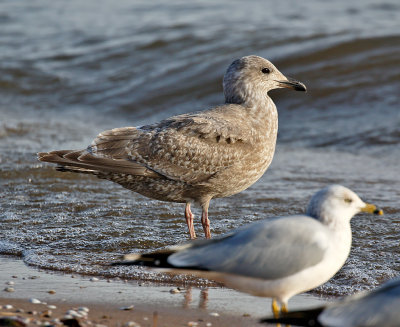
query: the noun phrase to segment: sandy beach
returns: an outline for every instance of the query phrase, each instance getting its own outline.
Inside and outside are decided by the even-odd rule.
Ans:
[[[259,318],[270,315],[270,300],[247,295],[226,288],[218,287],[203,289],[195,287],[176,287],[178,286],[135,281],[126,281],[115,279],[109,280],[92,276],[86,276],[45,271],[25,265],[21,259],[13,257],[0,257],[0,278],[2,285],[0,300],[0,318],[16,316],[29,325],[49,325],[62,324],[61,320],[75,318],[81,326],[92,325],[117,326],[257,326]],[[322,299],[306,294],[294,297],[290,303],[290,309],[308,308],[323,303]],[[82,317],[75,317],[77,312]]]

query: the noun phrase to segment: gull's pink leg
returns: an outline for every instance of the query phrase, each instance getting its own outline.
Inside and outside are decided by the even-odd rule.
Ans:
[[[191,211],[190,207],[190,203],[186,203],[185,212],[185,216],[187,225],[189,230],[191,240],[192,239],[196,239],[196,233],[195,233],[193,221],[194,217]]]
[[[210,222],[208,218],[208,211],[209,201],[208,201],[203,205],[202,206],[202,217],[201,219],[203,228],[205,235],[206,238],[211,238],[210,227]]]

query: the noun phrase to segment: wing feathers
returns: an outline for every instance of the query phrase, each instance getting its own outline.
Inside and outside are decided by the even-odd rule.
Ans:
[[[318,320],[318,317],[325,308],[320,306],[319,308],[308,310],[291,312],[285,313],[281,313],[281,316],[277,318],[266,318],[259,321],[262,323],[279,324],[283,324],[301,326],[307,326],[322,327]]]
[[[176,116],[157,124],[138,127],[124,127],[104,131],[96,137],[86,151],[56,151],[39,154],[39,160],[57,163],[65,168],[79,172],[83,171],[71,167],[90,170],[102,172],[122,173],[159,178],[165,178],[190,184],[203,183],[209,180],[217,174],[240,162],[252,159],[251,155],[254,150],[252,142],[252,129],[248,126],[243,126],[237,122],[247,121],[236,117],[241,113],[234,107],[223,107],[225,111],[232,113],[226,117],[219,112],[222,108],[207,112],[187,115]]]
[[[121,158],[128,159],[129,155],[128,150],[129,144],[138,138],[139,134],[138,130],[134,127],[126,127],[122,128],[117,128],[110,130],[105,131],[101,133],[94,139],[92,143],[88,148],[88,152],[104,157],[113,158]]]

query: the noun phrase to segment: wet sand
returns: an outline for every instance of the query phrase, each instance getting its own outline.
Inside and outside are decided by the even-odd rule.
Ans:
[[[133,322],[141,326],[257,326],[259,318],[270,315],[270,299],[258,298],[221,287],[202,289],[194,287],[178,288],[173,285],[159,284],[136,281],[126,281],[115,279],[110,280],[88,276],[74,275],[49,271],[43,271],[25,265],[22,260],[14,257],[0,257],[0,279],[1,283],[0,302],[0,317],[13,315],[29,319],[29,325],[35,325],[35,320],[50,322],[54,325],[54,319],[63,319],[66,315],[68,310],[76,310],[86,306],[89,310],[87,318],[78,318],[79,324],[84,325],[96,324],[108,326],[134,326]],[[319,305],[327,300],[314,297],[308,294],[295,296],[289,303],[290,309],[308,308]],[[31,303],[30,299],[37,299],[41,303]],[[51,310],[50,317],[45,317],[47,310]],[[4,289],[12,287],[14,292],[9,292]],[[5,305],[12,305],[11,309],[6,309]],[[24,312],[16,312],[19,308]]]

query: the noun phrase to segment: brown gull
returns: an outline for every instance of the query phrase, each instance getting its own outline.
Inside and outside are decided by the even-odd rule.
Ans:
[[[272,63],[262,57],[251,55],[235,60],[228,68],[223,80],[225,104],[204,111],[174,116],[151,125],[117,128],[100,133],[86,150],[62,150],[39,153],[39,160],[58,164],[57,170],[64,171],[92,174],[100,178],[110,180],[147,197],[164,201],[186,203],[185,216],[191,239],[196,238],[191,209],[191,203],[198,203],[202,209],[202,224],[206,238],[211,238],[208,209],[211,198],[226,197],[243,191],[257,181],[264,173],[272,161],[275,149],[278,127],[278,116],[276,106],[268,94],[270,90],[281,88],[289,88],[299,91],[306,91],[304,84],[292,79],[286,78]]]

